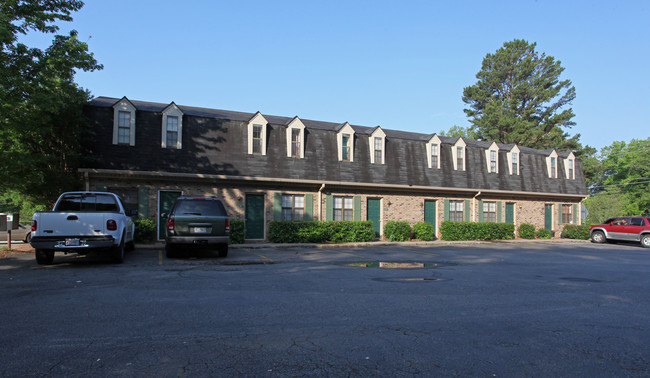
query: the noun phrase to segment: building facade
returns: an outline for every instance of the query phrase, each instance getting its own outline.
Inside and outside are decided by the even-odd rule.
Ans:
[[[486,142],[353,125],[249,113],[145,102],[114,98],[100,97],[88,102],[85,112],[94,133],[94,139],[87,144],[87,152],[93,162],[81,169],[85,179],[86,190],[108,190],[121,195],[127,207],[138,210],[138,216],[157,219],[160,239],[164,236],[164,222],[161,218],[178,195],[212,195],[221,198],[232,218],[245,220],[248,240],[267,240],[268,223],[273,220],[372,220],[378,236],[388,220],[403,220],[413,224],[424,221],[432,223],[438,237],[440,223],[445,220],[488,222],[530,223],[559,234],[564,224],[580,224],[580,203],[587,195],[581,163],[572,153],[531,149],[524,146]]]

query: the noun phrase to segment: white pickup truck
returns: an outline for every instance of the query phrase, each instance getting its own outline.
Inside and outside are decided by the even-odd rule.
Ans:
[[[133,248],[134,223],[126,212],[120,197],[112,193],[102,192],[68,192],[61,195],[50,212],[36,212],[33,217],[32,224],[32,235],[30,243],[35,250],[37,263],[47,265],[52,264],[55,251],[70,253],[86,254],[90,251],[104,251],[110,253],[113,260],[118,263],[123,262],[125,248]]]

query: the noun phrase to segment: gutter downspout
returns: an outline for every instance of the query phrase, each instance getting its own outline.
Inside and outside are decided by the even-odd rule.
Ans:
[[[478,193],[473,197],[472,202],[472,208],[475,209],[476,209],[476,198],[482,194],[482,191],[478,191]],[[477,211],[474,211],[472,217],[474,222],[477,222]],[[480,209],[479,210],[480,212]]]
[[[322,191],[324,190],[325,186],[325,184],[323,183],[318,191],[318,215],[319,213],[318,220],[321,221],[322,221]]]

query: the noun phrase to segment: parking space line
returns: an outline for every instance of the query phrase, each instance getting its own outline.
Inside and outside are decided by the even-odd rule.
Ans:
[[[250,251],[252,250],[248,249],[245,249],[246,252],[251,253],[266,260],[270,263],[274,263],[274,260],[263,255],[256,253]]]

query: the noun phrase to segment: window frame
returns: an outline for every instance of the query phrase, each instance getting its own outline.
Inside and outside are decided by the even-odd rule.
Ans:
[[[449,221],[461,222],[465,220],[465,200],[453,200],[449,199]],[[457,208],[460,206],[460,209]]]
[[[306,199],[304,194],[287,194],[283,193],[281,199],[281,212],[283,221],[304,221],[305,217],[305,203]],[[302,206],[297,206],[297,199],[302,199]]]
[[[496,223],[497,223],[497,202],[493,201],[483,201],[483,210],[482,208],[483,216],[483,222]]]
[[[561,218],[560,220],[562,224],[573,224],[573,204],[561,204]],[[566,212],[565,209],[569,209]],[[568,222],[566,218],[566,217],[568,217]]]
[[[268,122],[260,112],[257,112],[249,121],[247,127],[247,151],[249,155],[265,156],[267,153],[267,130]],[[261,128],[260,136],[259,141],[261,152],[254,152],[254,130],[255,126],[260,126]]]
[[[113,105],[113,131],[112,144],[117,145],[135,146],[136,126],[136,108],[125,96]],[[120,142],[121,136],[120,130],[125,130],[129,128],[128,135],[128,142]],[[129,113],[128,125],[124,124],[121,124],[121,120],[120,113]]]
[[[178,107],[173,101],[164,109],[162,113],[161,138],[161,148],[166,149],[182,149],[182,140],[183,118],[184,113]],[[168,141],[169,125],[169,120],[175,118],[177,122],[176,140],[175,143],[171,143]]]
[[[333,196],[333,221],[354,221],[354,196]],[[350,207],[347,207],[349,201]]]

